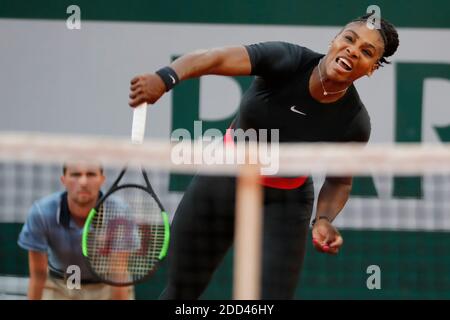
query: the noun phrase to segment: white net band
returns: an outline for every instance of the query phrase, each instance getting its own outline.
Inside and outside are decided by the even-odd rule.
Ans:
[[[211,152],[212,148],[196,141],[184,141],[176,143],[170,143],[157,140],[148,141],[139,146],[131,145],[128,139],[84,136],[67,136],[31,133],[2,133],[0,137],[0,161],[31,161],[40,163],[57,164],[72,158],[89,157],[109,166],[121,166],[126,162],[137,165],[142,164],[149,168],[158,168],[183,173],[189,173],[195,171],[207,173],[235,175],[240,171],[239,167],[248,152],[248,163],[259,163],[262,168],[271,166],[277,169],[277,175],[316,174],[326,173],[332,175],[383,174],[410,175],[424,173],[439,173],[450,172],[450,144],[370,144],[366,146],[359,144],[281,144],[277,145],[263,144],[250,144],[234,147],[218,144],[214,147],[217,152]]]

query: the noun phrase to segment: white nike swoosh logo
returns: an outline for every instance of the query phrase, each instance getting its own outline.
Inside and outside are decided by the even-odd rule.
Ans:
[[[172,79],[172,83],[175,84],[176,82],[175,78],[171,75],[168,76]]]
[[[304,116],[308,115],[306,114],[305,113],[295,109],[296,107],[297,106],[293,106],[289,109],[292,111],[298,113],[302,115],[306,115]]]

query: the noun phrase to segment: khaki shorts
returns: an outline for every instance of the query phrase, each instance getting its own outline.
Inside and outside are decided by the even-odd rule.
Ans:
[[[66,281],[62,279],[58,279],[48,276],[46,281],[44,287],[42,298],[44,300],[112,300],[112,286],[100,283],[90,284],[81,284],[81,289],[69,289],[67,286]],[[134,300],[134,288],[135,287],[131,286],[126,288],[129,290],[129,300]]]

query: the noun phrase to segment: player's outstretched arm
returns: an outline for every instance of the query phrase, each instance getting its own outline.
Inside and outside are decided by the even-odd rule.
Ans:
[[[247,75],[251,74],[251,62],[247,51],[244,46],[232,46],[228,47],[215,48],[204,50],[198,50],[182,56],[173,62],[168,68],[162,69],[159,73],[139,75],[135,77],[131,80],[129,105],[134,108],[144,102],[151,104],[155,103],[163,94],[180,81],[209,74],[230,76]]]

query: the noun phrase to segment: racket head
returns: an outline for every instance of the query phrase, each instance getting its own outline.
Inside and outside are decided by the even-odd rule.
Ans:
[[[142,282],[152,276],[167,253],[170,234],[169,219],[167,214],[151,188],[145,187],[135,184],[126,184],[113,188],[101,198],[95,208],[91,210],[84,227],[82,241],[82,251],[92,271],[102,282],[117,286],[126,286]]]

